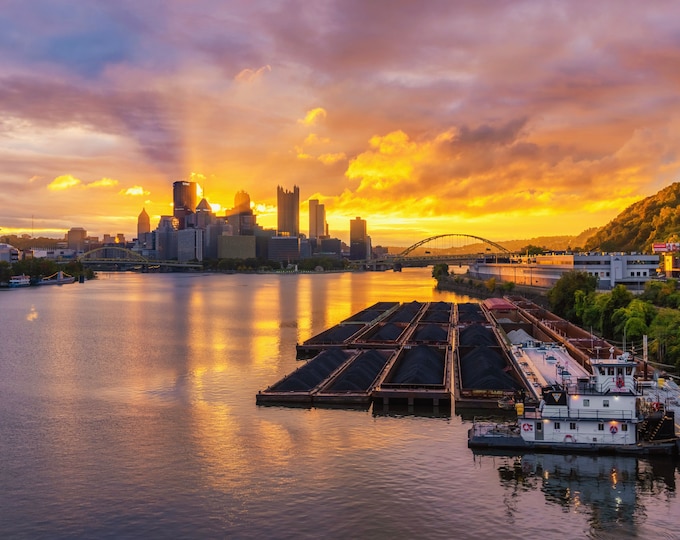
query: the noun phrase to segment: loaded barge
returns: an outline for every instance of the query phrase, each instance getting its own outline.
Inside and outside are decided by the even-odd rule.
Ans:
[[[414,303],[378,302],[297,346],[297,356],[308,361],[284,378],[257,394],[256,399],[257,404],[283,404],[368,406],[372,402],[382,404],[385,409],[391,404],[404,404],[411,406],[422,404],[435,407],[450,405],[453,355],[453,304],[445,302]]]

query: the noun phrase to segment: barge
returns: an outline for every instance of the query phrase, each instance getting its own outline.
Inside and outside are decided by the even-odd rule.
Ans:
[[[355,314],[297,346],[297,359],[310,359],[293,372],[256,395],[257,404],[280,404],[369,406],[373,403],[381,404],[384,411],[392,406],[404,405],[411,407],[418,405],[450,406],[452,397],[454,321],[454,308],[452,303],[443,302],[423,303],[414,301],[409,303],[379,302]]]

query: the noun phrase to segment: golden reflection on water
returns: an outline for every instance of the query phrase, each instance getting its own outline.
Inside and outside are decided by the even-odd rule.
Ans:
[[[32,305],[26,317],[26,321],[32,322],[38,319],[38,313],[34,305]]]

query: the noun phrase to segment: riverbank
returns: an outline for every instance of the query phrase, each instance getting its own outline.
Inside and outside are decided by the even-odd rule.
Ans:
[[[438,279],[436,289],[443,291],[449,291],[477,297],[483,299],[497,297],[502,297],[509,294],[517,294],[522,296],[545,308],[549,307],[547,296],[548,288],[526,286],[509,283],[496,282],[495,280],[487,280],[485,281],[471,278],[466,274],[460,275],[452,275],[444,276]]]

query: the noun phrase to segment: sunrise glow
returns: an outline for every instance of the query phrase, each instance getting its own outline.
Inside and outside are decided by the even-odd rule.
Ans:
[[[276,186],[300,186],[301,230],[306,233],[307,201],[316,197],[325,207],[331,235],[347,240],[350,218],[364,217],[374,244],[405,245],[434,234],[463,233],[499,240],[549,235],[577,235],[587,228],[602,226],[631,204],[678,180],[677,61],[680,56],[675,23],[680,7],[667,3],[628,4],[622,10],[617,2],[548,4],[522,1],[500,4],[390,2],[388,17],[375,2],[345,6],[324,1],[302,14],[280,2],[239,3],[228,7],[205,0],[189,3],[170,1],[159,6],[77,1],[57,4],[39,0],[29,8],[16,1],[2,9],[5,40],[0,47],[0,105],[2,112],[0,184],[5,201],[0,227],[3,233],[61,235],[71,227],[83,227],[92,235],[123,233],[134,237],[137,215],[145,207],[155,228],[160,216],[168,214],[174,180],[198,181],[214,211],[224,213],[242,189],[249,194],[262,227],[276,227]],[[77,22],[87,21],[87,33]]]

